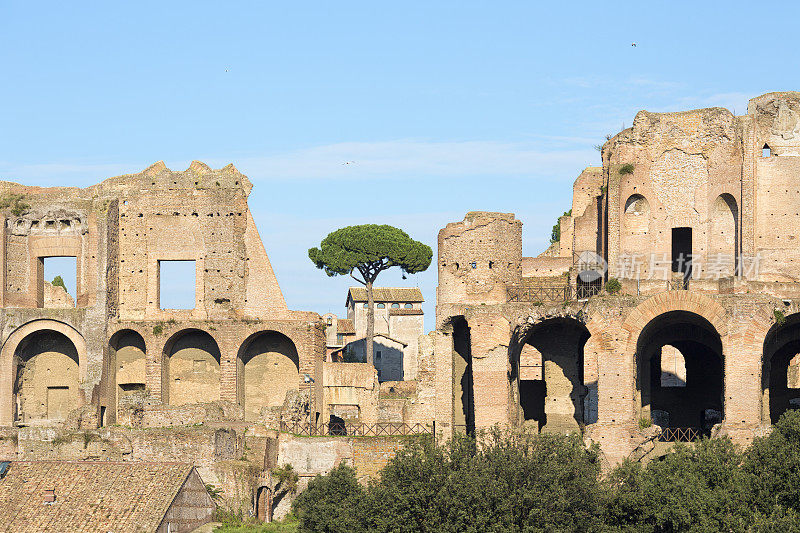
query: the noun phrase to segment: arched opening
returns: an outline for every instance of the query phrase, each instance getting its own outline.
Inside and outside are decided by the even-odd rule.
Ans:
[[[737,244],[739,240],[738,229],[738,208],[735,198],[731,195],[726,193],[717,197],[712,206],[711,213],[711,226],[709,234],[709,243],[707,275],[715,278],[732,276],[736,273],[737,250]]]
[[[14,420],[16,425],[32,425],[66,419],[70,411],[80,406],[79,374],[79,355],[76,347],[66,335],[52,330],[39,330],[28,335],[18,344],[13,357],[13,400]]]
[[[649,203],[643,195],[639,194],[632,194],[626,201],[624,209],[624,228],[627,234],[647,234],[649,230],[650,212],[650,208]]]
[[[462,430],[471,435],[474,434],[475,427],[474,404],[473,375],[470,329],[467,322],[463,316],[452,318],[453,336],[453,352],[452,356],[453,366],[453,392],[454,424],[455,430]]]
[[[721,339],[713,325],[700,315],[685,311],[671,311],[658,316],[648,323],[639,335],[636,354],[637,368],[637,390],[641,403],[641,416],[664,428],[683,428],[708,435],[714,425],[722,421],[724,410],[724,364]]]
[[[245,421],[262,419],[262,411],[265,407],[280,410],[284,404],[288,392],[299,390],[299,356],[294,343],[285,335],[271,330],[253,335],[245,341],[240,349],[237,365],[239,378],[237,396],[245,411]]]
[[[216,401],[220,399],[220,351],[216,342],[210,334],[201,330],[190,329],[177,332],[165,345],[166,389],[166,403],[173,405],[181,405]]]
[[[572,318],[554,318],[543,321],[532,328],[526,337],[518,360],[520,405],[522,411],[523,425],[535,425],[541,431],[567,433],[578,430],[584,422],[584,399],[589,391],[584,384],[584,346],[591,335],[583,324]]]
[[[762,148],[762,156],[763,158],[767,158],[771,156],[771,148],[765,143]]]
[[[116,383],[115,388],[116,422],[121,424],[132,425],[132,418],[141,407],[145,399],[146,377],[146,348],[144,339],[137,331],[126,329],[115,333],[110,340],[109,344],[112,366]]]
[[[660,363],[660,385],[662,388],[667,387],[686,387],[686,367],[685,358],[677,347],[670,345],[665,345],[661,348]]]
[[[782,414],[789,409],[800,409],[800,354],[800,313],[787,316],[781,325],[776,324],[769,330],[764,343],[762,378],[762,423],[776,423]]]

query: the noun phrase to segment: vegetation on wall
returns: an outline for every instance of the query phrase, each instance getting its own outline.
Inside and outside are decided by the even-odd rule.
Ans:
[[[560,216],[556,223],[552,228],[551,233],[550,243],[552,244],[556,242],[560,242]],[[565,211],[562,216],[572,216],[572,209],[568,210],[570,211]]]
[[[14,216],[21,216],[29,210],[31,206],[25,202],[25,194],[7,193],[0,196],[0,210],[4,211],[9,210]]]
[[[621,283],[618,279],[614,278],[610,278],[605,285],[605,290],[610,294],[615,294],[620,291],[622,287]]]
[[[56,275],[51,283],[52,287],[60,287],[67,291],[67,289],[62,277],[60,275]]]
[[[488,432],[478,440],[459,435],[443,445],[435,445],[429,438],[413,442],[396,455],[382,472],[379,480],[365,487],[357,483],[355,470],[342,464],[325,476],[317,476],[292,504],[301,532],[394,532],[529,531],[676,532],[681,531],[780,532],[798,531],[800,514],[800,411],[787,411],[768,436],[757,438],[747,450],[740,450],[727,438],[705,439],[694,444],[677,444],[661,459],[644,464],[627,460],[601,478],[599,453],[596,447],[587,448],[579,435],[561,436],[544,434]]]
[[[635,168],[633,164],[629,163],[626,163],[621,166],[619,170],[619,174],[622,175],[628,175],[633,174]]]

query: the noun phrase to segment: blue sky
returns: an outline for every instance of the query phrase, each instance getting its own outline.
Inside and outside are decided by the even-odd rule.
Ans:
[[[571,203],[571,183],[583,167],[600,163],[594,145],[631,123],[637,110],[670,111],[720,105],[743,115],[748,99],[768,91],[800,89],[796,55],[796,27],[800,6],[787,2],[760,13],[751,2],[405,2],[392,4],[375,2],[19,2],[3,0],[0,6],[0,178],[35,185],[90,185],[109,176],[138,171],[161,159],[172,169],[185,169],[194,158],[219,168],[232,161],[255,185],[249,202],[290,309],[343,312],[348,278],[329,279],[307,260],[307,250],[339,226],[364,223],[390,223],[435,247],[437,230],[471,210],[513,211],[524,223],[524,253],[533,256],[545,248],[552,223]],[[427,327],[433,327],[436,268],[402,281],[397,273],[383,273],[380,284],[419,284],[426,298]],[[753,18],[764,16],[769,24],[752,31]]]

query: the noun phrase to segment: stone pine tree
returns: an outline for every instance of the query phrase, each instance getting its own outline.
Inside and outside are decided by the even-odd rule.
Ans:
[[[370,224],[344,227],[329,234],[321,243],[320,248],[310,248],[308,254],[313,263],[329,276],[348,275],[366,287],[368,304],[365,346],[367,362],[373,365],[374,309],[373,284],[380,273],[395,266],[400,267],[403,273],[412,274],[426,270],[431,263],[432,249],[428,246],[412,239],[403,231],[392,226]]]

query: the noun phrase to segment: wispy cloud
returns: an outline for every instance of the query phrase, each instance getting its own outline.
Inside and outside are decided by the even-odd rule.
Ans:
[[[394,140],[369,142],[343,142],[263,155],[250,155],[234,159],[212,155],[197,155],[199,159],[214,167],[221,167],[232,162],[255,181],[306,180],[330,179],[345,180],[366,180],[409,177],[450,178],[480,176],[528,176],[542,178],[573,176],[577,170],[597,162],[597,153],[590,147],[594,139],[577,137],[542,137],[527,142]],[[109,177],[142,170],[155,161],[143,162],[54,162],[42,164],[0,164],[0,179],[31,184],[87,186]],[[181,170],[188,166],[189,161],[167,162],[173,168]]]
[[[269,180],[324,179],[351,179],[355,180],[394,177],[430,176],[435,177],[504,176],[549,176],[575,172],[575,168],[591,164],[598,157],[591,148],[574,139],[575,143],[561,150],[543,150],[541,141],[523,142],[474,141],[452,142],[431,142],[411,140],[336,143],[283,153],[238,159],[236,163],[241,170],[252,177]],[[224,160],[211,160],[216,165],[225,164]]]

